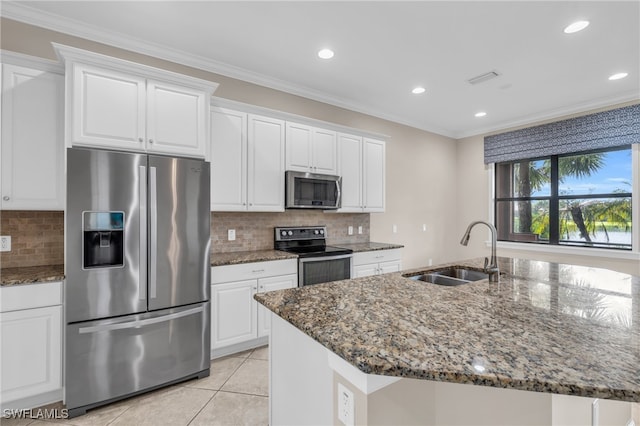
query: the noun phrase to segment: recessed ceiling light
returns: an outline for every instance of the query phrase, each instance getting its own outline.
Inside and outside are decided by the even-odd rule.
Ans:
[[[427,90],[423,87],[420,86],[416,87],[412,90],[413,95],[414,94],[421,94],[425,92]]]
[[[326,49],[322,49],[318,52],[318,56],[323,59],[329,59],[333,57],[334,56],[334,52],[330,49],[324,48]]]
[[[611,80],[618,80],[624,78],[628,76],[628,73],[622,72],[621,73],[617,73],[612,75],[607,79]]]
[[[483,117],[487,115],[487,113],[485,112],[479,112],[475,114],[475,117]]]
[[[578,21],[569,25],[564,29],[564,33],[569,34],[574,33],[580,31],[584,29],[589,25],[589,21]]]

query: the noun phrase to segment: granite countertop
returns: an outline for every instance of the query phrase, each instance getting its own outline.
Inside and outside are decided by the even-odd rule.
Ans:
[[[256,251],[246,251],[222,253],[211,253],[211,266],[216,266],[231,265],[255,262],[268,261],[287,259],[298,259],[296,254],[275,250],[258,250]]]
[[[0,286],[10,286],[24,284],[40,283],[61,281],[65,279],[64,270],[64,265],[49,265],[45,266],[20,267],[4,268],[0,269]]]
[[[408,279],[396,273],[256,294],[255,298],[272,311],[365,373],[600,398],[640,402],[640,277],[594,268],[519,259],[499,258],[501,278],[499,283],[489,283],[487,279],[455,287],[447,287]],[[483,258],[454,263],[480,268]],[[403,272],[413,274],[444,267],[440,265]]]
[[[403,248],[403,245],[386,243],[370,242],[366,242],[364,243],[348,243],[342,244],[338,243],[330,245],[353,250],[354,253],[361,252],[383,250]]]

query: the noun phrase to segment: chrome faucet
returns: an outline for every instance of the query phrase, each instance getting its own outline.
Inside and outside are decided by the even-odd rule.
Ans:
[[[492,238],[491,245],[491,256],[490,260],[485,257],[484,264],[484,272],[488,274],[490,282],[499,282],[499,269],[497,263],[496,252],[497,232],[495,227],[490,223],[483,221],[474,221],[469,225],[460,242],[463,246],[467,246],[469,241],[471,229],[478,224],[483,224],[490,228]]]

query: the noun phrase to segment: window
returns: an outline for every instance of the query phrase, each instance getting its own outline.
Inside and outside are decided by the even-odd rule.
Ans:
[[[495,220],[499,240],[545,244],[621,249],[632,250],[632,150],[630,145],[611,149],[572,154],[555,155],[532,159],[495,163]]]

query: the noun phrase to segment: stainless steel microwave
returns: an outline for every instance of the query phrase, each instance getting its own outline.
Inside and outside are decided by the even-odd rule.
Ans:
[[[286,208],[317,209],[337,209],[341,207],[341,184],[342,180],[340,176],[308,173],[292,171],[285,171]]]

